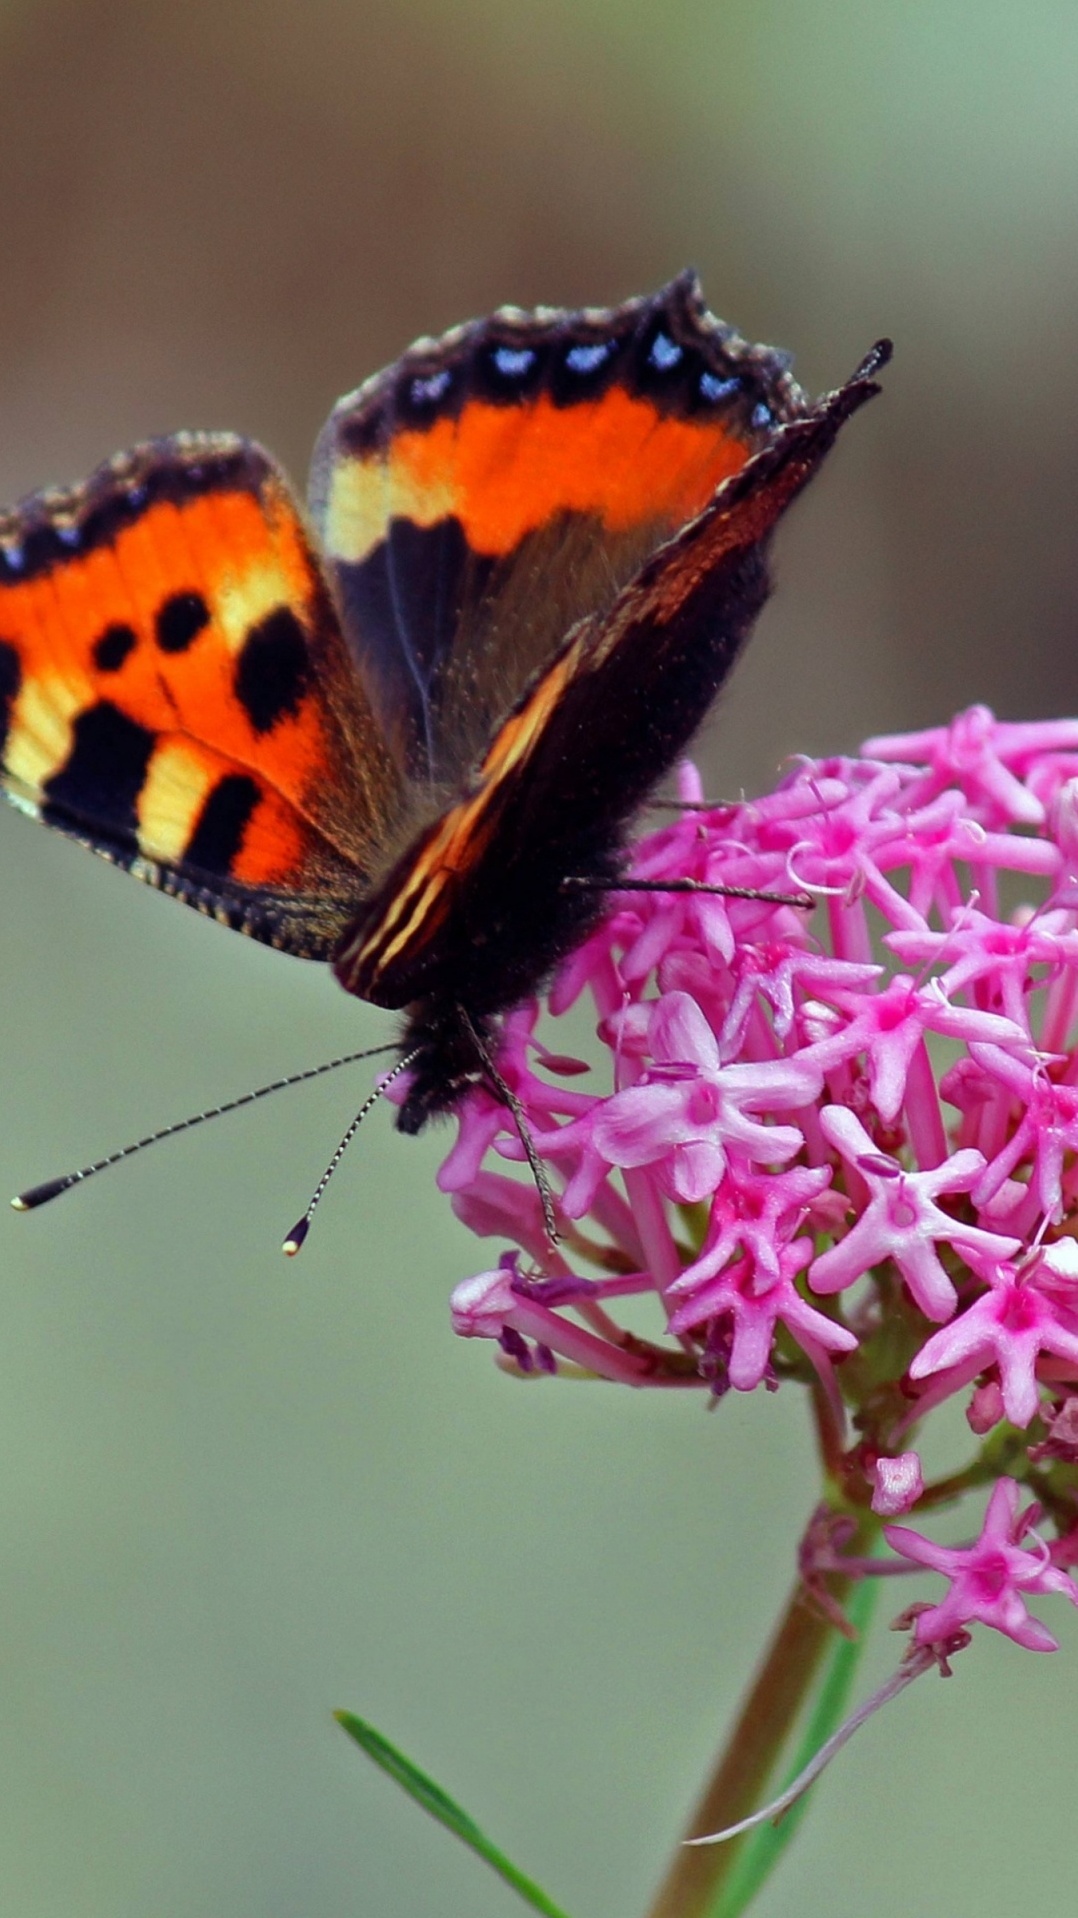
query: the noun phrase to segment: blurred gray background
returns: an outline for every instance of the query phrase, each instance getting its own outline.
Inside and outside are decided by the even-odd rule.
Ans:
[[[881,331],[898,343],[885,394],[855,426],[780,538],[780,591],[708,736],[712,790],[761,785],[788,751],[851,748],[869,731],[933,723],[977,699],[1014,718],[1077,706],[1078,12],[1068,0],[710,0],[246,0],[7,0],[0,10],[0,498],[82,474],[114,448],[178,426],[240,428],[274,447],[299,480],[330,403],[409,341],[504,301],[604,302],[649,289],[693,261],[713,307],[751,336],[790,346],[808,387],[835,383]],[[404,1142],[379,1112],[335,1183],[300,1262],[276,1252],[366,1082],[342,1076],[175,1143],[30,1219],[0,1221],[0,1906],[20,1918],[337,1918],[349,1913],[481,1918],[513,1910],[512,1897],[369,1770],[329,1719],[338,1704],[370,1716],[442,1780],[580,1918],[641,1911],[789,1578],[791,1543],[814,1492],[807,1420],[791,1392],[703,1411],[699,1399],[509,1382],[447,1329],[450,1284],[488,1261],[432,1189],[444,1137]],[[11,1191],[263,1079],[385,1035],[387,1019],[347,1001],[327,976],[227,935],[11,815],[2,817],[3,1180]],[[985,1638],[946,1685],[917,1686],[836,1765],[760,1913],[991,1918],[1069,1892],[1078,1630],[1055,1610],[1065,1649],[1054,1661]],[[898,1648],[880,1630],[863,1681],[888,1670]]]

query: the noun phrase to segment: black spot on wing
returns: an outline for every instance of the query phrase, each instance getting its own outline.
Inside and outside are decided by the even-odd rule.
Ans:
[[[131,626],[117,622],[106,627],[94,643],[92,651],[94,662],[99,671],[107,673],[118,672],[137,644],[137,635]]]
[[[195,592],[182,592],[171,596],[163,602],[156,615],[155,626],[157,642],[162,651],[173,655],[185,652],[210,621],[209,609],[203,597]]]
[[[184,864],[203,872],[229,874],[242,848],[246,829],[261,796],[258,784],[247,775],[230,774],[221,778],[208,795],[184,852]]]
[[[110,840],[136,851],[137,802],[155,745],[155,735],[104,700],[81,714],[74,724],[72,745],[65,764],[45,782],[42,816],[46,821],[69,829],[73,823],[106,830]]]
[[[0,754],[2,754],[10,724],[12,707],[20,689],[21,679],[21,666],[18,652],[10,642],[0,640]]]
[[[291,608],[282,605],[251,628],[236,661],[234,680],[235,692],[257,733],[269,733],[283,718],[297,713],[309,681],[311,668],[306,635],[302,623]]]

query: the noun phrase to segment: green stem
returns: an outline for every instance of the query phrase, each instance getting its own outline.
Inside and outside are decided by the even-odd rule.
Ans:
[[[777,1784],[783,1792],[797,1779],[845,1718],[850,1693],[880,1590],[880,1579],[864,1577],[853,1587],[846,1610],[847,1616],[858,1632],[857,1640],[842,1638],[832,1643],[817,1695],[797,1751]],[[778,1821],[760,1826],[749,1832],[731,1871],[708,1908],[707,1918],[741,1918],[775,1867],[809,1808],[811,1791],[802,1796]]]
[[[686,1827],[684,1839],[710,1833],[735,1823],[758,1807],[798,1714],[811,1693],[824,1658],[833,1645],[836,1629],[799,1580],[794,1588],[713,1773]],[[702,1918],[714,1908],[718,1892],[729,1880],[743,1851],[744,1839],[710,1847],[687,1847],[682,1839],[678,1844],[646,1918]],[[827,1581],[832,1600],[840,1604],[850,1590],[850,1580],[836,1576]],[[870,1524],[855,1549],[870,1549],[876,1527]]]

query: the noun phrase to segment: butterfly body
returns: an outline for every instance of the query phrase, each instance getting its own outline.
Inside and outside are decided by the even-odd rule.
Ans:
[[[222,922],[300,956],[328,961],[348,992],[405,1013],[404,1048],[416,1053],[398,1123],[408,1132],[457,1103],[496,1046],[497,1017],[534,991],[591,927],[620,871],[628,823],[705,716],[767,594],[768,535],[853,411],[871,394],[882,351],[839,391],[811,404],[790,379],[783,356],[746,344],[707,314],[692,275],[651,297],[605,311],[501,313],[414,348],[334,410],[315,451],[309,531],[275,463],[257,446],[229,435],[180,434],[114,458],[80,488],[37,494],[0,518],[0,760],[4,790],[15,804]]]

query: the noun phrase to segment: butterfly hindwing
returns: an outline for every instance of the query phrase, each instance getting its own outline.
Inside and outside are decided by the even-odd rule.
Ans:
[[[232,436],[187,434],[149,443],[106,464],[77,490],[36,494],[0,520],[0,757],[4,789],[13,802],[162,888],[248,932],[312,956],[326,956],[376,864],[399,785],[283,476],[259,447]]]
[[[577,619],[603,613],[652,551],[703,508],[713,491],[807,403],[786,370],[785,356],[746,343],[707,313],[694,275],[686,273],[657,295],[608,310],[500,312],[435,341],[422,342],[335,408],[316,448],[311,489],[312,512],[346,631],[385,726],[413,777],[456,782],[470,769],[530,679],[550,660]]]

